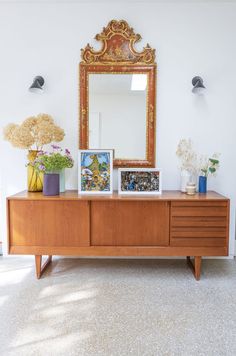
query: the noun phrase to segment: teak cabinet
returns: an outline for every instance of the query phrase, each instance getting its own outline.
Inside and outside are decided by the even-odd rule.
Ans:
[[[111,196],[79,196],[77,191],[68,191],[59,196],[51,197],[46,197],[39,193],[23,192],[7,198],[9,254],[35,254],[36,272],[38,279],[51,260],[52,255],[105,256],[186,256],[189,264],[192,268],[196,279],[200,278],[201,256],[228,256],[229,216],[229,200],[214,192],[209,192],[205,195],[197,194],[193,196],[189,196],[178,191],[166,191],[160,196],[120,196],[115,193]],[[41,268],[42,255],[49,255],[48,261]],[[190,256],[194,256],[195,264],[191,263]]]

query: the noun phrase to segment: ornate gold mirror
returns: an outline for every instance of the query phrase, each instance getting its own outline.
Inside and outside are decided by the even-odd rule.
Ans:
[[[135,51],[134,44],[140,40],[141,36],[135,33],[125,20],[118,21],[112,20],[102,32],[95,37],[97,41],[102,41],[102,47],[101,51],[96,51],[88,44],[82,51],[82,60],[80,64],[80,149],[114,149],[114,167],[155,167],[155,95],[156,75],[155,50],[148,45],[141,52]]]

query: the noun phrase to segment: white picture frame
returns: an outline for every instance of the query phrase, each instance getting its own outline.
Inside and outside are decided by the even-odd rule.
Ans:
[[[78,152],[78,193],[82,195],[83,194],[101,195],[113,193],[113,150],[103,149],[80,149]],[[102,163],[103,166],[101,172],[99,168]],[[93,161],[91,156],[95,156]]]
[[[118,170],[118,194],[125,195],[161,195],[162,193],[162,173],[161,169],[153,168],[121,168],[119,169]],[[127,174],[130,172],[132,175],[132,172],[141,173],[157,173],[153,176],[158,176],[158,182],[158,186],[156,190],[147,190],[143,191],[141,190],[137,190],[137,187],[138,181],[135,185],[135,182],[131,182],[129,183],[129,178],[127,178]],[[124,184],[128,183],[127,184],[132,184],[133,189],[127,187],[127,190],[124,189]],[[149,180],[149,176],[144,179]],[[152,184],[156,185],[157,183],[155,182]],[[124,180],[128,180],[125,183]],[[123,175],[127,173],[125,176]]]

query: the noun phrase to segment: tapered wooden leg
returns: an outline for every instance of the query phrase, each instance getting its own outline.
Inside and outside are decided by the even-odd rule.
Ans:
[[[38,279],[39,279],[41,275],[41,266],[42,256],[40,255],[35,255],[35,259],[36,275]]]
[[[200,256],[194,256],[194,265],[192,262],[189,255],[188,257],[187,255],[187,262],[191,269],[194,275],[196,280],[200,280],[201,272],[201,261],[202,257]]]
[[[201,256],[196,256],[194,257],[195,261],[195,276],[196,280],[200,280],[201,272],[201,258],[202,260]]]
[[[35,255],[35,259],[36,275],[39,280],[40,278],[47,267],[51,262],[52,260],[52,256],[50,255],[45,262],[41,268],[42,260],[42,255]]]

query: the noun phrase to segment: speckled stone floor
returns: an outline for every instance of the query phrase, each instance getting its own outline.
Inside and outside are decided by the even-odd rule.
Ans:
[[[52,356],[62,355],[71,356],[123,356],[130,355],[139,356],[200,355],[213,356],[236,355],[236,263],[232,260],[203,260],[201,282],[196,282],[184,260],[144,260],[76,259],[54,258],[53,263],[40,281],[36,279],[34,273],[34,259],[30,257],[14,257],[4,258],[0,257],[0,356],[7,356]]]

